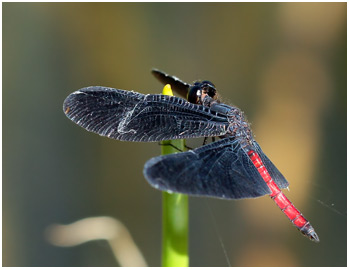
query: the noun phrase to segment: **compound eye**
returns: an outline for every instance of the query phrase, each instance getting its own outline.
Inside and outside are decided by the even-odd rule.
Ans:
[[[210,81],[206,80],[201,82],[203,83],[201,84],[206,84],[211,86],[211,87],[215,88],[215,85]]]
[[[204,92],[209,96],[214,99],[216,99],[217,95],[215,86],[212,82],[208,81],[203,81],[201,86]]]
[[[199,104],[201,99],[201,87],[198,85],[193,84],[195,85],[191,87],[188,93],[188,98],[187,98],[190,103]]]

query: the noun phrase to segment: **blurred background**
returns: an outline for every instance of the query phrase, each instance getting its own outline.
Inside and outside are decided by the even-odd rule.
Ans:
[[[119,266],[106,240],[93,241],[73,247],[57,247],[49,243],[45,235],[46,228],[54,223],[67,224],[90,216],[107,216],[115,218],[124,224],[150,266],[161,266],[161,193],[149,186],[142,174],[143,165],[149,159],[160,154],[160,147],[155,143],[138,143],[114,141],[85,131],[66,118],[62,110],[63,101],[68,94],[85,86],[100,85],[146,93],[160,93],[163,87],[150,73],[151,68],[158,68],[189,82],[205,78],[214,82],[224,102],[240,107],[248,117],[257,140],[267,155],[290,182],[290,190],[284,192],[316,229],[321,241],[318,245],[303,237],[268,197],[231,201],[190,197],[190,266],[228,266],[228,260],[232,266],[346,266],[347,256],[346,141],[347,89],[346,80],[347,54],[346,3],[3,3],[3,201],[3,266]]]

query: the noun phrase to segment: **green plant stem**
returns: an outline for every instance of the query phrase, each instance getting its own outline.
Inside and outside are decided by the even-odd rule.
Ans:
[[[162,266],[167,267],[189,267],[188,242],[188,226],[189,222],[188,213],[188,196],[183,194],[163,192],[163,214],[162,219],[163,223],[162,238]],[[162,155],[178,152],[177,148],[184,152],[184,140],[173,140],[169,141],[163,141],[162,150]]]
[[[167,267],[189,267],[188,244],[188,196],[180,194],[170,194],[163,192],[163,231],[162,254],[162,266]]]

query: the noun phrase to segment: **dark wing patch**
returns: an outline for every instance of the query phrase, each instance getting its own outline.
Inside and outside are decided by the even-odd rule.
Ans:
[[[178,78],[167,74],[164,72],[153,68],[152,73],[159,81],[165,85],[168,84],[170,84],[172,89],[173,90],[183,98],[187,99],[188,92],[191,85],[187,83],[184,82]]]
[[[189,103],[183,99],[178,97],[161,95],[144,95],[139,93],[97,86],[94,86],[81,89],[69,95],[64,102],[63,109],[67,117],[77,124],[89,131],[111,138],[119,140],[132,141],[146,141],[146,142],[176,139],[225,135],[228,124],[226,117],[210,111],[210,109],[205,107]]]
[[[243,150],[238,140],[234,140],[231,138],[226,138],[221,140],[188,152],[159,156],[151,159],[145,164],[143,173],[150,184],[157,189],[164,191],[177,192],[192,195],[214,197],[224,199],[231,199],[252,198],[270,194],[271,192],[248,156]]]

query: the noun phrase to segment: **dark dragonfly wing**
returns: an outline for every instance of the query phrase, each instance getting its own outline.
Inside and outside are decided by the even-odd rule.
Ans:
[[[77,124],[89,131],[94,132],[100,135],[115,139],[129,141],[146,141],[146,142],[196,137],[213,136],[225,135],[228,125],[227,118],[223,115],[212,111],[208,108],[190,103],[179,97],[160,95],[144,95],[139,93],[97,86],[81,89],[69,95],[64,102],[63,109],[67,117]]]
[[[157,189],[164,191],[176,192],[200,196],[208,196],[225,199],[230,199],[253,198],[272,193],[248,156],[242,148],[239,140],[229,137],[221,140],[187,152],[159,156],[151,159],[145,164],[143,173],[150,184]]]
[[[264,153],[259,145],[255,140],[253,143],[256,152],[257,152],[261,159],[264,165],[272,178],[280,189],[283,188],[287,188],[289,185],[288,181],[285,178],[281,173],[276,167]]]
[[[174,76],[169,75],[162,71],[156,69],[152,69],[152,73],[159,81],[165,85],[168,84],[170,84],[172,89],[183,98],[187,99],[188,92],[191,85],[182,81],[178,78]]]

